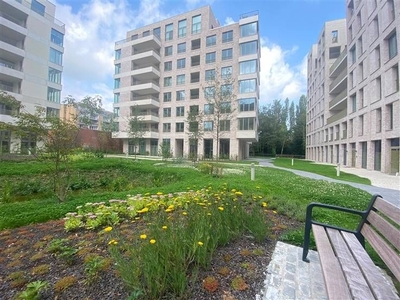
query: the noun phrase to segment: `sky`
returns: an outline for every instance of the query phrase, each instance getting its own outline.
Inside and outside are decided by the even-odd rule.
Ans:
[[[56,18],[65,24],[64,51],[63,63],[64,67],[62,99],[69,95],[80,101],[86,96],[100,95],[103,99],[103,107],[111,112],[113,99],[114,47],[116,41],[126,38],[126,32],[206,5],[210,5],[216,18],[224,25],[239,21],[240,15],[258,10],[261,46],[260,106],[267,105],[276,99],[287,99],[297,102],[301,95],[306,94],[307,86],[307,70],[306,59],[312,45],[316,43],[325,21],[345,18],[345,0],[50,0],[56,7]]]

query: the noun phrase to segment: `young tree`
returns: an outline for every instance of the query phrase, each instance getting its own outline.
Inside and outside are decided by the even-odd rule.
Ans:
[[[204,133],[203,126],[203,113],[202,113],[197,110],[193,110],[193,109],[188,112],[186,121],[187,127],[187,132],[189,139],[189,157],[192,161],[196,161],[198,157],[198,151],[199,143],[203,137]]]
[[[218,161],[220,157],[220,140],[226,132],[229,132],[230,128],[230,121],[235,110],[233,103],[236,98],[233,92],[234,88],[234,80],[231,75],[230,71],[219,74],[218,70],[215,70],[214,76],[210,76],[207,82],[207,86],[203,88],[204,93],[207,103],[204,108],[204,119],[203,128],[204,132],[212,132],[213,137],[216,141],[216,157]]]
[[[90,128],[90,125],[92,125],[94,120],[101,114],[103,110],[102,105],[102,97],[98,95],[92,96],[94,97],[88,96],[84,97],[81,101],[78,101],[69,94],[64,100],[64,104],[70,105],[74,106],[77,110],[76,116],[72,116],[75,121],[77,122],[80,127],[85,128]]]
[[[134,148],[134,152],[135,158],[136,160],[136,155],[137,151],[136,150],[137,146],[139,146],[140,141],[143,137],[145,132],[145,128],[143,122],[143,118],[144,117],[140,116],[138,108],[135,105],[131,110],[131,116],[129,117],[128,124],[128,128],[129,136]]]

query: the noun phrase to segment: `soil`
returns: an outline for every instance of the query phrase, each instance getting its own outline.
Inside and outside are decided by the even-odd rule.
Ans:
[[[114,267],[112,260],[107,249],[107,242],[96,232],[86,230],[70,233],[65,232],[62,219],[8,230],[0,231],[0,299],[16,299],[29,282],[41,280],[49,282],[49,287],[41,295],[41,299],[108,299],[127,299],[130,294]],[[255,299],[256,294],[261,294],[266,276],[266,271],[279,236],[288,228],[292,229],[300,226],[299,222],[274,214],[271,210],[270,214],[273,224],[272,231],[268,239],[261,244],[256,244],[251,236],[244,236],[224,247],[218,249],[214,254],[210,269],[200,271],[196,282],[189,288],[190,294],[186,299],[206,300],[221,299],[227,300],[242,299]],[[55,254],[48,251],[48,247],[53,239],[68,239],[68,243],[80,251],[73,255],[73,260],[68,263]],[[105,264],[96,278],[88,282],[84,266],[85,256],[96,254],[105,259]],[[133,224],[121,224],[121,231],[134,232]],[[207,285],[204,281],[209,275],[217,280]],[[244,280],[236,283],[232,283],[237,276]],[[164,299],[174,299],[168,296]]]

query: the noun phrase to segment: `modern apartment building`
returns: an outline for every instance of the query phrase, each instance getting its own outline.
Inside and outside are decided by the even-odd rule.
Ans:
[[[249,145],[258,140],[258,118],[260,51],[258,16],[257,12],[241,15],[238,23],[221,26],[209,6],[206,6],[144,27],[127,32],[126,39],[115,43],[114,107],[114,114],[118,117],[119,131],[112,136],[123,140],[124,152],[132,153],[135,149],[130,141],[129,120],[134,111],[140,115],[140,121],[143,125],[144,134],[139,146],[139,152],[143,154],[157,155],[161,144],[169,146],[175,157],[194,155],[211,158],[218,156],[234,159],[243,159],[249,156]],[[232,102],[227,103],[229,114],[222,114],[220,125],[218,142],[215,134],[217,125],[213,123],[211,116],[214,112],[213,103],[206,99],[205,93],[219,84],[212,85],[218,81],[221,88],[232,95]],[[198,126],[203,132],[201,138],[196,139],[194,147],[190,141],[190,131],[188,119],[189,112],[197,112],[204,117]]]
[[[34,0],[30,1],[20,0],[0,0],[0,91],[4,91],[18,100],[26,111],[33,113],[37,107],[43,108],[47,115],[59,116],[61,91],[61,78],[63,69],[62,60],[64,50],[63,45],[65,25],[55,18],[55,5],[46,0]],[[10,131],[0,131],[0,152],[26,152],[29,147],[35,147],[36,141],[34,137],[29,137],[19,140]],[[0,102],[0,121],[13,123],[12,110],[5,104]]]
[[[312,112],[313,107],[310,102],[313,96],[309,91],[309,102],[307,120],[307,144],[306,155],[308,159],[379,171],[390,174],[399,174],[400,134],[400,113],[399,68],[400,54],[398,41],[400,36],[400,2],[395,0],[369,1],[361,1],[347,0],[346,26],[347,34],[347,50],[334,62],[329,67],[329,74],[326,78],[330,83],[329,91],[324,96],[328,103],[321,114],[323,121],[318,122]],[[335,93],[336,87],[340,80],[340,69],[346,60],[347,70],[347,96]],[[336,107],[340,107],[336,114],[331,111]],[[309,76],[308,86],[310,90],[312,83]],[[313,127],[315,121],[317,125]]]
[[[113,118],[113,112],[104,110],[102,110],[98,113],[94,113],[87,110],[78,103],[77,105],[67,104],[61,104],[60,118],[67,121],[79,123],[79,127],[94,130],[103,130],[104,125],[110,125],[110,123]]]

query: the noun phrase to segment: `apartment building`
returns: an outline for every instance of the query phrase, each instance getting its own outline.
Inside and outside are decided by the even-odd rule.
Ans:
[[[346,17],[347,45],[346,50],[334,61],[330,62],[329,73],[324,79],[329,82],[329,89],[324,93],[324,98],[327,103],[318,116],[314,115],[312,79],[310,75],[314,70],[309,66],[308,89],[307,140],[306,155],[307,159],[378,171],[394,175],[399,173],[400,133],[399,52],[400,16],[400,2],[392,0],[371,1],[347,0]],[[339,88],[340,83],[344,86],[346,81],[346,92]],[[310,60],[313,56],[314,46],[309,55]],[[346,74],[342,73],[346,69]]]
[[[62,89],[61,80],[63,68],[62,61],[64,49],[63,44],[65,25],[55,18],[55,5],[45,0],[34,0],[30,1],[20,0],[0,0],[0,90],[5,92],[21,102],[24,110],[34,113],[37,106],[45,109],[47,115],[59,116],[61,91]],[[0,152],[27,152],[28,148],[35,147],[36,141],[34,137],[27,137],[21,140],[16,138],[11,131],[0,131]],[[12,110],[5,104],[0,102],[0,121],[9,123],[13,123]]]
[[[102,109],[100,112],[91,112],[87,110],[78,102],[77,105],[69,104],[61,104],[60,117],[61,119],[72,122],[76,122],[79,127],[94,130],[103,130],[104,127],[108,127],[113,119],[113,112]]]
[[[260,51],[258,16],[257,12],[242,15],[237,23],[221,26],[209,6],[206,6],[144,27],[127,32],[126,39],[115,43],[114,114],[118,118],[119,130],[112,136],[123,140],[123,148],[125,153],[133,153],[134,149],[128,127],[131,116],[138,111],[144,132],[138,151],[143,154],[158,155],[161,144],[169,146],[175,157],[187,157],[191,155],[208,158],[223,157],[234,159],[243,159],[248,157],[250,143],[258,141],[258,118]],[[227,104],[229,114],[223,115],[219,127],[218,142],[215,134],[217,127],[209,116],[213,114],[213,104],[204,93],[217,86],[212,83],[221,82],[221,89],[231,94],[233,100]],[[204,117],[198,127],[204,133],[192,144],[188,119],[189,112],[197,112]]]

